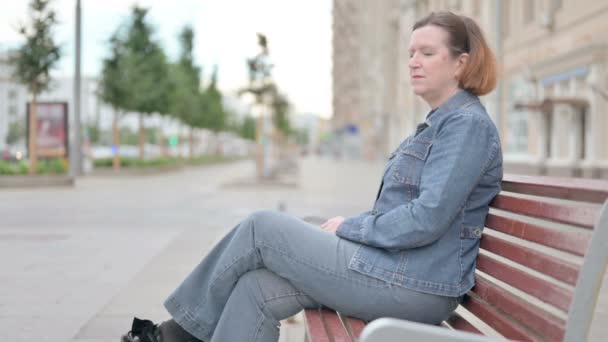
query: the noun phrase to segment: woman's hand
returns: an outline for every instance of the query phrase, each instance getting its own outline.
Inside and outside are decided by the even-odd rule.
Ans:
[[[327,221],[320,226],[321,229],[328,232],[335,234],[339,226],[345,219],[345,218],[341,216],[337,216],[327,220]]]

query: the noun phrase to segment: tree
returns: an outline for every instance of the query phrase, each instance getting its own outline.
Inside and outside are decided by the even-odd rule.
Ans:
[[[199,88],[200,80],[200,68],[195,65],[193,59],[194,37],[194,30],[189,26],[185,26],[179,36],[180,43],[181,47],[180,56],[176,64],[171,65],[171,112],[175,114],[180,121],[189,126],[189,158],[193,159],[194,129],[203,127],[204,123],[202,119],[204,104],[201,100],[202,95]]]
[[[250,116],[246,116],[243,121],[241,125],[239,133],[241,137],[251,140],[255,140],[256,132],[256,123],[255,118],[254,118]]]
[[[205,112],[204,121],[204,127],[209,129],[216,133],[226,128],[226,123],[227,117],[223,105],[223,97],[217,86],[217,67],[215,67],[209,84],[203,93],[202,100]],[[221,154],[221,145],[218,144],[216,151],[217,154]]]
[[[205,113],[206,118],[204,126],[212,131],[217,132],[224,129],[226,124],[226,114],[223,105],[223,96],[217,87],[218,72],[217,67],[214,67],[210,82],[204,93]]]
[[[120,109],[127,107],[126,102],[128,98],[128,86],[125,77],[125,49],[124,44],[119,37],[119,29],[110,37],[110,42],[111,55],[102,61],[103,63],[101,75],[99,96],[105,102],[112,106],[114,114],[112,129],[112,139],[114,148],[113,165],[114,169],[120,169],[120,154],[119,150],[120,144],[120,134],[119,127]]]
[[[140,158],[144,159],[145,130],[144,123],[144,116],[155,112],[165,114],[169,112],[170,91],[169,74],[169,67],[165,54],[160,45],[154,39],[152,26],[146,21],[147,9],[135,6],[132,10],[131,17],[124,42],[124,48],[125,52],[123,76],[128,90],[125,102],[125,109],[130,111],[139,112],[140,152]]]
[[[51,83],[50,72],[60,59],[61,53],[59,46],[54,41],[52,35],[52,28],[57,23],[55,12],[49,8],[51,0],[32,0],[29,6],[31,22],[29,26],[23,25],[19,28],[19,33],[27,40],[18,50],[16,55],[10,61],[15,67],[15,76],[19,82],[25,85],[30,93],[31,103],[29,117],[29,138],[28,142],[29,168],[29,174],[35,174],[37,169],[37,114],[36,99],[41,92],[48,89]]]

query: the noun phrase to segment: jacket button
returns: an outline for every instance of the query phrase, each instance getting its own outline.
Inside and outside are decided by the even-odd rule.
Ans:
[[[482,229],[480,228],[475,228],[473,231],[474,235],[477,237],[481,237],[482,235]]]
[[[375,209],[373,210],[372,210],[371,214],[374,215],[378,214],[377,213],[377,210]]]

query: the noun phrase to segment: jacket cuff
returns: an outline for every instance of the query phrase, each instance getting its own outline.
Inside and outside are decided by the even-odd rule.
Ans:
[[[335,234],[345,239],[357,242],[363,242],[363,221],[369,214],[366,213],[361,215],[351,218],[346,219],[340,224]]]

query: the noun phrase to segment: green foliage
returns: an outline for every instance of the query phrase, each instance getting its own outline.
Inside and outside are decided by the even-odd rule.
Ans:
[[[244,119],[239,133],[241,137],[251,140],[255,140],[256,132],[256,119],[250,116],[246,116]]]
[[[26,41],[18,50],[16,55],[11,60],[11,64],[15,65],[15,76],[19,82],[25,85],[32,94],[37,95],[50,87],[50,72],[60,59],[61,53],[59,46],[56,45],[52,37],[52,28],[57,23],[55,12],[49,8],[51,0],[32,0],[29,6],[31,23],[29,27],[24,25],[19,28],[19,33],[24,37]]]
[[[201,100],[204,110],[203,127],[207,128],[215,132],[225,129],[226,125],[226,118],[227,116],[224,109],[222,100],[223,96],[217,87],[217,67],[215,67],[212,76],[211,80],[209,85],[203,94]]]
[[[290,135],[293,133],[289,119],[290,104],[285,96],[276,91],[273,95],[272,100],[271,106],[273,110],[272,117],[274,125],[285,135]]]
[[[158,158],[146,160],[135,158],[121,158],[121,167],[128,168],[162,167],[173,166],[181,165],[182,161],[178,158],[165,157],[161,158]],[[106,158],[102,159],[98,159],[94,161],[94,167],[99,168],[111,168],[113,162],[112,158]]]
[[[194,30],[190,27],[186,25],[179,36],[181,50],[178,62],[170,66],[170,104],[170,111],[182,122],[192,127],[203,127],[202,109],[201,96],[199,88],[200,80],[200,68],[194,65],[193,59],[194,37]]]
[[[9,124],[8,133],[6,139],[6,143],[10,145],[17,143],[21,138],[25,138],[26,133],[25,120],[19,120],[12,122]]]
[[[24,173],[19,173],[20,169],[18,168],[18,164],[1,160],[0,161],[0,175],[10,175],[23,174],[27,173],[27,165]]]
[[[44,160],[39,160],[37,164],[37,174],[65,174],[67,171],[67,161],[61,158],[54,159]],[[28,174],[28,165],[25,161],[20,161],[17,163],[2,161],[0,161],[0,175],[24,175]]]
[[[65,174],[67,171],[67,161],[61,158],[54,158],[56,159],[39,160],[37,164],[37,174]]]
[[[127,23],[116,31],[109,40],[111,52],[110,56],[103,60],[100,96],[105,102],[123,110],[144,113],[167,113],[169,109],[169,68],[165,54],[161,46],[154,38],[153,26],[146,21],[147,9],[135,6]]]
[[[158,168],[176,166],[185,164],[190,165],[204,165],[238,160],[240,158],[211,155],[204,155],[191,159],[193,160],[184,160],[180,158],[167,157],[144,160],[133,158],[121,158],[121,167],[128,168]],[[94,161],[94,168],[112,168],[112,158],[105,158],[103,159],[98,159]]]
[[[91,143],[96,144],[100,143],[101,139],[101,135],[102,133],[98,125],[96,124],[87,124],[85,128],[88,136]]]
[[[123,77],[128,88],[124,109],[131,111],[143,113],[167,113],[169,109],[169,70],[166,56],[159,43],[155,40],[153,27],[146,21],[147,9],[135,6],[132,11],[126,34],[122,39],[124,51],[124,62]]]
[[[263,34],[258,34],[258,44],[261,50],[259,54],[252,58],[247,60],[247,65],[249,73],[249,83],[248,87],[241,89],[240,94],[249,93],[254,95],[258,104],[269,104],[272,110],[272,120],[275,127],[285,135],[290,135],[294,133],[289,120],[289,114],[291,106],[286,96],[281,93],[271,76],[271,71],[273,66],[269,61],[269,51],[267,38]]]
[[[101,99],[112,106],[115,110],[118,108],[125,108],[129,90],[126,78],[126,67],[125,63],[126,53],[124,44],[119,37],[120,32],[118,31],[111,36],[109,43],[110,43],[111,55],[103,60],[100,84],[100,89],[99,94]]]

